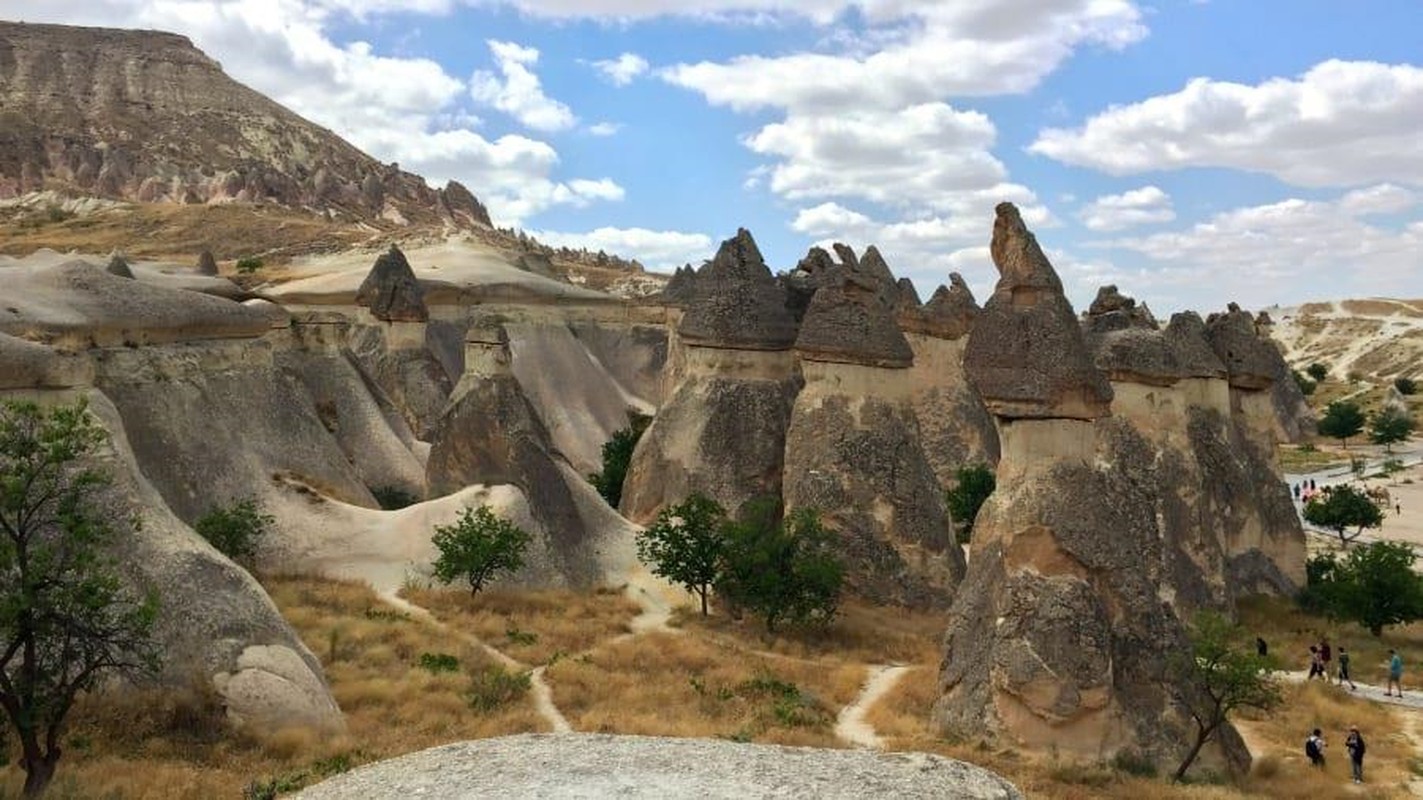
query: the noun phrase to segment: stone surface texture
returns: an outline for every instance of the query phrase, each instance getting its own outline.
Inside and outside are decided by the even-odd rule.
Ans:
[[[796,335],[795,321],[786,307],[785,291],[771,275],[754,240],[748,231],[741,229],[736,236],[723,242],[713,260],[697,272],[695,298],[688,306],[678,329],[679,337],[688,344],[735,349],[785,350],[794,343]]]
[[[378,319],[391,322],[425,322],[430,318],[424,299],[424,293],[404,253],[393,244],[389,251],[379,256],[365,280],[357,291],[355,299],[356,304],[370,309],[372,315]]]

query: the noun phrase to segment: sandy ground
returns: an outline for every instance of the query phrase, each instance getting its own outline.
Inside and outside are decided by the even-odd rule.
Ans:
[[[1383,539],[1408,542],[1423,548],[1423,441],[1415,438],[1404,445],[1396,445],[1392,454],[1385,453],[1381,447],[1372,446],[1351,448],[1350,456],[1365,458],[1372,468],[1388,459],[1398,459],[1407,468],[1388,477],[1372,477],[1363,482],[1365,487],[1384,487],[1390,494],[1390,503],[1380,528],[1368,531],[1359,540]],[[1355,482],[1354,475],[1345,468],[1301,474],[1285,474],[1284,479],[1292,485],[1313,477],[1318,486]],[[1296,500],[1296,508],[1301,510],[1302,504]]]
[[[884,743],[866,719],[866,715],[878,700],[894,688],[902,677],[913,668],[904,666],[869,666],[867,679],[857,699],[842,709],[836,722],[835,733],[838,738],[858,747],[883,750]]]

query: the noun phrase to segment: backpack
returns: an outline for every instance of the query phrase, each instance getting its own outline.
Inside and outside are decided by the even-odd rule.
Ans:
[[[1317,739],[1312,736],[1306,740],[1305,747],[1305,754],[1312,760],[1317,760],[1321,754]]]

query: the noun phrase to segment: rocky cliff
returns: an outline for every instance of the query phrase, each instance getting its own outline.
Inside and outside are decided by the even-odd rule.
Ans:
[[[345,220],[443,221],[460,227],[489,226],[489,214],[469,190],[454,181],[441,190],[430,189],[420,177],[374,160],[333,134],[226,76],[219,65],[181,36],[165,33],[0,22],[0,199],[48,189],[66,189],[87,195],[138,202],[191,204],[237,202],[272,203],[294,209],[310,208]]]

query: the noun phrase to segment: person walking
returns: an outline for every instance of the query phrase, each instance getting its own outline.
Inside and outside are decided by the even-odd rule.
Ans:
[[[1319,728],[1315,728],[1312,733],[1307,739],[1305,745],[1305,752],[1311,763],[1310,765],[1323,769],[1325,765],[1325,760],[1324,751],[1326,744],[1322,736],[1322,732]]]
[[[1319,647],[1319,656],[1321,664],[1321,674],[1326,684],[1330,683],[1330,670],[1332,658],[1332,650],[1327,637],[1322,637]]]
[[[1351,724],[1346,742],[1346,747],[1349,753],[1353,782],[1358,784],[1363,782],[1363,762],[1366,746],[1364,741],[1356,725]]]
[[[1312,680],[1316,677],[1322,674],[1323,670],[1317,645],[1309,645],[1310,665],[1307,680]]]
[[[1401,679],[1403,668],[1402,656],[1393,649],[1389,649],[1390,658],[1388,664],[1388,682],[1386,692],[1386,696],[1391,696],[1396,689],[1398,698],[1402,698],[1401,685]]]
[[[1338,652],[1338,682],[1341,687],[1346,681],[1352,690],[1358,689],[1351,678],[1350,671],[1350,657],[1345,647],[1341,645]]]

